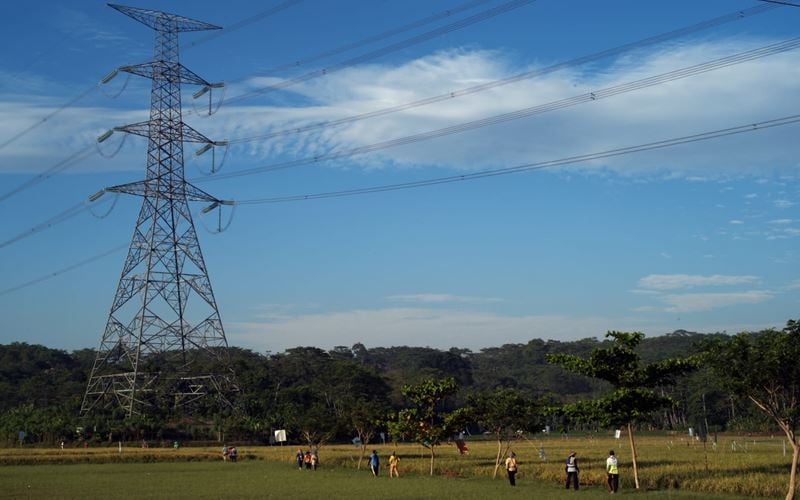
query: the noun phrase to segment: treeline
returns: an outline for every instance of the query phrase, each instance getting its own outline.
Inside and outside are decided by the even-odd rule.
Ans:
[[[506,388],[542,406],[554,406],[597,397],[610,389],[603,381],[571,374],[546,360],[547,355],[564,354],[586,357],[596,348],[610,346],[609,340],[587,339],[570,342],[534,339],[525,344],[511,344],[473,351],[456,348],[445,350],[410,346],[369,348],[362,345],[340,346],[328,351],[313,347],[297,347],[278,354],[263,354],[235,347],[229,350],[241,391],[236,397],[238,411],[211,410],[191,417],[159,412],[128,420],[115,413],[79,418],[80,403],[94,357],[94,350],[86,349],[70,352],[22,343],[0,345],[0,429],[7,445],[15,443],[23,430],[26,442],[149,440],[215,440],[224,435],[229,439],[267,442],[275,429],[287,429],[290,440],[311,442],[349,440],[358,433],[358,421],[388,421],[409,404],[402,387],[430,380],[454,379],[459,390],[443,402],[445,409],[457,409],[476,397]],[[735,429],[764,430],[771,424],[736,394],[724,392],[712,372],[703,367],[678,379],[676,384],[659,390],[675,404],[638,423],[643,427],[663,429],[708,428],[711,432]],[[648,363],[695,354],[701,341],[723,336],[679,331],[645,340],[637,348],[642,360]],[[592,425],[569,422],[554,414],[542,423],[558,430]],[[483,431],[475,423],[471,431]]]

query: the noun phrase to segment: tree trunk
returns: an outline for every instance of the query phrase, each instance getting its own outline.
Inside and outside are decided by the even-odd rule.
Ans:
[[[435,452],[434,447],[431,443],[430,452],[431,456],[430,467],[430,475],[433,476],[434,474],[434,466]]]
[[[629,440],[631,451],[632,463],[634,476],[635,488],[638,490],[640,487],[638,473],[638,468],[636,456],[636,450],[634,442],[632,429],[632,425],[629,421],[627,425],[628,431]]]
[[[367,444],[365,444],[362,440],[361,445],[361,451],[358,462],[357,469],[358,470],[360,470],[361,465],[366,452]]]
[[[797,476],[798,460],[800,457],[800,446],[792,431],[790,438],[793,451],[792,464],[790,474],[789,488],[786,496],[786,500],[794,500],[796,496],[797,484]]]
[[[495,466],[493,475],[493,479],[495,479],[500,465],[502,441],[498,438],[498,447]]]

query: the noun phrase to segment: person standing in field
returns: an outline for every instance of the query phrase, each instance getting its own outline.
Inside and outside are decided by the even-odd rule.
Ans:
[[[369,461],[370,467],[374,477],[377,477],[379,472],[379,457],[376,450],[373,450],[370,456]]]
[[[566,480],[566,489],[570,489],[570,484],[573,483],[575,491],[579,489],[579,480],[578,476],[579,470],[576,456],[576,452],[572,451],[566,460],[565,467],[565,471],[567,475]]]
[[[518,466],[515,453],[511,452],[505,462],[505,466],[507,471],[509,482],[511,486],[515,486],[515,478],[517,471]]]
[[[228,445],[223,445],[222,452],[222,458],[224,462],[227,462],[229,457],[229,450],[227,446]]]
[[[232,446],[230,450],[230,458],[231,462],[235,463],[237,460],[238,456],[238,452],[235,446]]]
[[[311,460],[312,470],[316,471],[318,465],[319,459],[317,449],[313,450],[311,456]]]
[[[389,458],[389,477],[391,478],[394,476],[399,478],[399,472],[398,470],[399,458],[394,450]]]
[[[301,471],[303,467],[303,463],[304,455],[301,449],[298,449],[296,455],[295,460],[296,458],[296,464]]]
[[[607,473],[607,482],[609,490],[609,493],[614,493],[618,492],[619,482],[618,461],[614,451],[610,450],[606,463]]]
[[[303,461],[307,470],[311,470],[311,453],[310,451],[306,451],[303,457]]]

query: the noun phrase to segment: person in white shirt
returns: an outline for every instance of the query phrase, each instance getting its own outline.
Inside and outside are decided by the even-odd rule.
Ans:
[[[611,450],[608,457],[606,462],[607,474],[607,482],[610,494],[617,493],[619,485],[619,481],[618,460],[613,450]]]

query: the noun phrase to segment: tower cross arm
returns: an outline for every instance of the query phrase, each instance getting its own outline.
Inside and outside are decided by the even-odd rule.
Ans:
[[[140,22],[157,31],[175,31],[179,32],[213,30],[222,29],[221,27],[179,15],[147,9],[132,7],[109,3],[108,6]]]
[[[216,143],[188,125],[182,122],[177,125],[172,125],[173,122],[156,119],[122,126],[114,127],[112,131],[125,132],[147,138],[151,138],[151,130],[156,130],[160,134],[164,135],[166,139],[174,141],[180,141],[209,144],[214,144]]]
[[[153,196],[158,196],[167,199],[185,199],[188,201],[200,201],[213,203],[221,205],[230,205],[231,202],[219,199],[198,188],[190,183],[186,182],[171,186],[165,181],[157,177],[156,178],[113,186],[104,189],[103,192],[111,192],[127,194],[146,197]]]
[[[120,67],[119,70],[125,72],[152,79],[164,79],[171,83],[185,83],[203,86],[211,86],[212,84],[206,80],[179,63],[167,63],[163,61],[153,61],[145,63]]]

